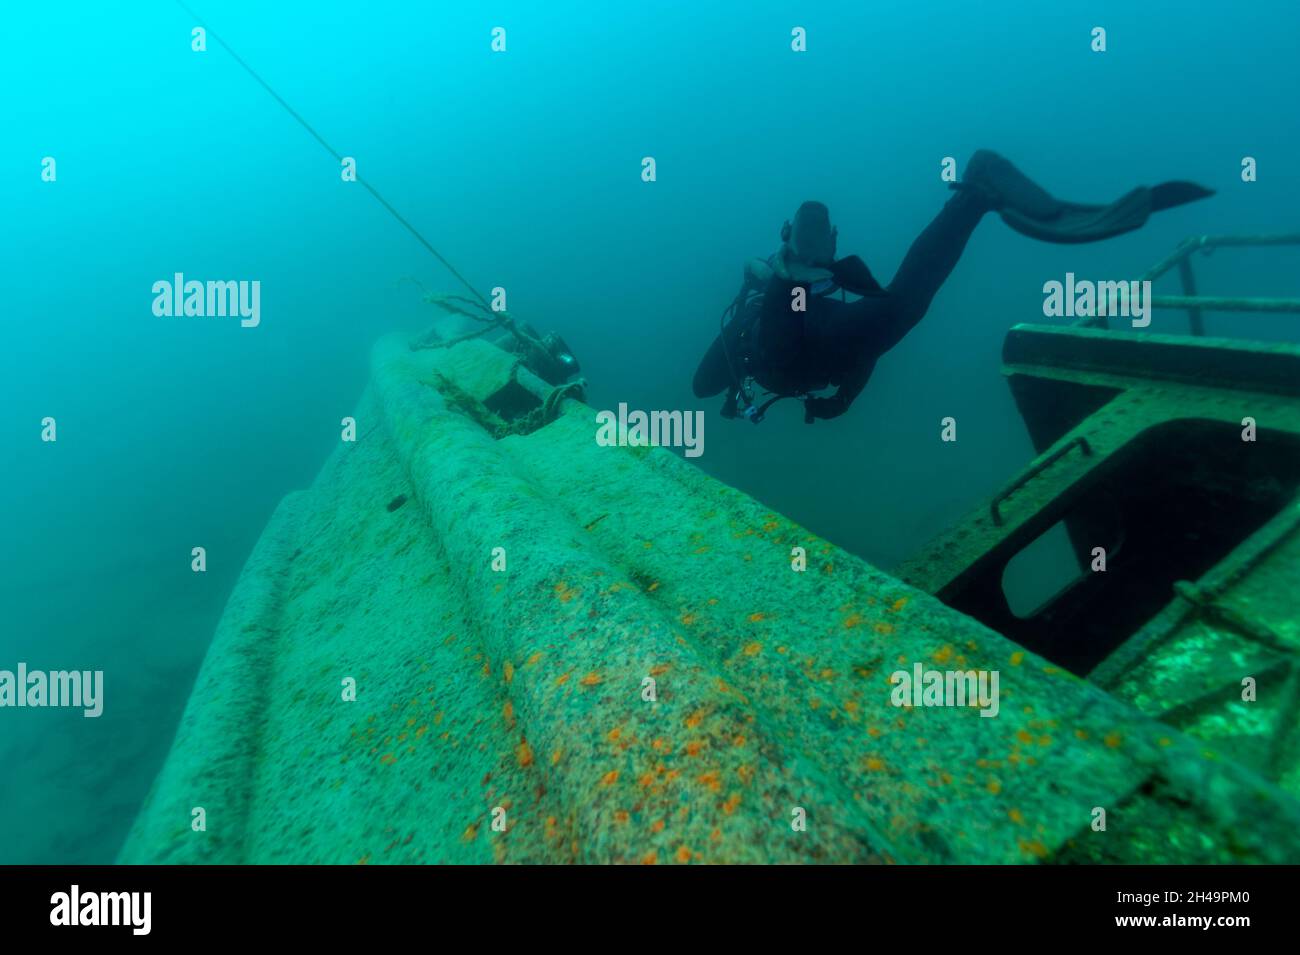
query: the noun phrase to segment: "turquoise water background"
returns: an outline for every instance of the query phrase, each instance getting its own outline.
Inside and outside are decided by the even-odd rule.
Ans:
[[[512,314],[564,335],[583,363],[593,407],[706,410],[703,468],[870,561],[888,569],[992,492],[1033,453],[997,364],[1009,325],[1041,319],[1042,283],[1069,272],[1096,279],[1136,276],[1190,234],[1298,231],[1300,196],[1296,183],[1299,7],[1290,2],[957,3],[369,4],[196,1],[196,10],[481,290],[505,286]],[[165,0],[125,4],[75,3],[7,9],[0,34],[2,255],[6,315],[0,433],[3,448],[0,668],[104,669],[105,715],[93,721],[72,710],[0,710],[0,862],[110,862],[166,751],[198,665],[241,565],[280,497],[314,478],[365,384],[369,344],[392,328],[421,329],[435,318],[414,284],[455,292],[455,281],[215,43],[193,53],[190,15]],[[690,393],[691,375],[740,279],[743,260],[775,250],[780,225],[805,198],[829,203],[844,254],[859,253],[883,282],[947,195],[939,162],[993,147],[1063,198],[1108,201],[1135,185],[1187,178],[1220,190],[1213,199],[1160,215],[1140,232],[1083,248],[1034,243],[989,217],[919,328],[883,360],[849,415],[806,428],[794,403],[779,404],[761,427],[723,420]],[[262,322],[153,316],[151,285],[180,271],[192,278],[260,280]],[[1297,295],[1296,249],[1261,249],[1196,260],[1205,294]],[[1209,334],[1294,340],[1295,316],[1207,316]],[[1182,315],[1158,312],[1153,331],[1184,332]],[[958,443],[937,441],[940,418],[958,416]],[[208,548],[208,573],[189,571],[193,546]],[[1241,157],[1258,158],[1259,181],[1241,182]],[[1090,51],[1092,27],[1108,29],[1108,52]],[[44,416],[58,419],[58,442],[39,440]],[[793,26],[807,28],[808,52],[790,51]],[[494,26],[507,28],[507,52],[490,51]],[[657,182],[641,181],[642,157],[657,159]],[[57,181],[41,181],[44,156],[57,159]]]

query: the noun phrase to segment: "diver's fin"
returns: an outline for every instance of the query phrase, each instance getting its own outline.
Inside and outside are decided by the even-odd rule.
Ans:
[[[1151,188],[1151,211],[1158,211],[1212,196],[1214,191],[1194,183],[1183,181],[1173,181],[1164,183]]]
[[[1002,209],[1000,213],[1005,223],[1016,231],[1043,241],[1067,244],[1085,243],[1104,239],[1140,228],[1152,213],[1213,195],[1213,191],[1191,183],[1171,182],[1152,187],[1138,187],[1109,205],[1099,205],[1059,202],[1059,210],[1051,219],[1037,219],[1011,207]]]
[[[1014,230],[1043,241],[1071,244],[1097,241],[1137,229],[1143,225],[1151,213],[1210,196],[1213,191],[1190,182],[1174,181],[1151,187],[1138,187],[1108,205],[1073,203],[1055,199],[1003,157],[989,150],[979,150],[972,156],[962,183],[953,186],[980,196]]]
[[[1055,219],[1060,213],[1062,204],[1026,176],[1004,157],[990,150],[975,151],[968,163],[961,183],[954,184],[954,188],[975,193],[986,202],[990,209],[1002,212],[1010,210],[1034,220],[1045,222]]]

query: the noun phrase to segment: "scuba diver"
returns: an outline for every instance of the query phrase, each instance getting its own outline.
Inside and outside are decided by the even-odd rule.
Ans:
[[[1107,206],[1057,201],[997,153],[981,149],[972,156],[961,182],[950,184],[956,193],[913,243],[889,286],[881,287],[859,256],[836,257],[837,232],[823,203],[806,201],[782,228],[780,249],[766,260],[752,259],[746,264],[744,282],[737,297],[723,313],[723,326],[695,372],[693,393],[701,399],[728,392],[721,414],[760,422],[772,403],[791,396],[804,402],[806,423],[843,414],[866,384],[878,360],[916,326],[959,259],[970,236],[986,212],[995,211],[1016,231],[1049,242],[1082,244],[1138,229],[1151,213],[1212,195],[1212,191],[1189,182],[1169,182],[1149,188],[1139,187]],[[772,396],[756,405],[751,390],[755,382]],[[826,397],[811,394],[833,386],[837,391]],[[847,302],[846,293],[861,297]]]

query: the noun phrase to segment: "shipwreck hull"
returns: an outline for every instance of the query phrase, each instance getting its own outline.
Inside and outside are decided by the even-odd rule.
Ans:
[[[549,392],[502,351],[480,340],[419,352],[392,336],[375,345],[370,385],[356,413],[360,440],[340,445],[309,489],[285,497],[243,570],[195,686],[171,752],[121,853],[122,862],[311,863],[396,862],[750,862],[1295,861],[1300,807],[1278,787],[913,587],[823,541],[664,449],[600,447],[592,409]],[[1000,712],[987,719],[974,707],[894,707],[889,676],[918,662],[932,668],[1000,671]],[[794,547],[807,550],[807,571],[792,570]],[[1108,811],[1105,832],[1091,829],[1095,807]],[[356,701],[344,700],[345,679],[356,679]],[[191,825],[197,806],[206,812],[205,832]]]

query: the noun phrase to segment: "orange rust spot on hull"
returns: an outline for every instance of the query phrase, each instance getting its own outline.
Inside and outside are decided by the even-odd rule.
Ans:
[[[1019,840],[1018,844],[1022,853],[1040,858],[1044,858],[1049,854],[1049,850],[1041,841],[1037,840],[1030,841],[1026,840]]]

